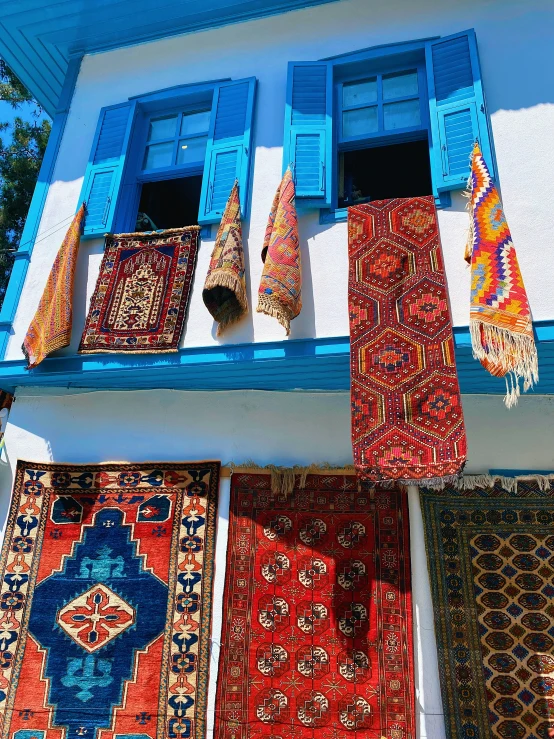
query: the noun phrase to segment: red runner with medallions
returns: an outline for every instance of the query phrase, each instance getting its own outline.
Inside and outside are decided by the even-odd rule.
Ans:
[[[352,476],[308,475],[305,487],[286,495],[272,492],[269,474],[234,474],[232,480],[228,553],[215,725],[215,739],[313,739],[322,732],[330,739],[411,739],[415,736],[411,598],[407,507],[405,497],[396,489],[376,491]]]
[[[433,196],[378,201],[349,208],[348,216],[349,240],[349,303],[351,352],[352,437],[355,467],[363,477],[373,480],[402,479],[414,482],[460,474],[466,459],[466,439],[459,386],[455,367],[453,335],[445,276]]]

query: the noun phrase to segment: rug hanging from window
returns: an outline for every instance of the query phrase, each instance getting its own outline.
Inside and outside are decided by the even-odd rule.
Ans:
[[[518,481],[517,493],[510,493],[497,486],[493,490],[475,489],[462,492],[448,488],[440,494],[426,491],[422,497],[427,549],[434,608],[440,672],[448,739],[467,737],[482,739],[550,739],[554,734],[554,490],[542,491],[536,484]]]
[[[472,152],[471,171],[468,187],[469,191],[470,228],[465,258],[471,265],[471,292],[470,329],[474,355],[491,374],[498,377],[506,377],[507,387],[506,404],[509,408],[517,403],[520,392],[520,379],[525,392],[538,382],[538,357],[534,337],[531,312],[519,264],[498,191],[491,176],[477,141]]]
[[[302,289],[301,256],[298,233],[298,221],[295,200],[295,182],[290,166],[285,173],[274,198],[267,225],[262,252],[263,270],[259,288],[257,312],[275,317],[286,330],[286,334],[290,335],[290,322],[300,314],[302,307]]]
[[[447,289],[433,197],[385,200],[348,208],[349,252],[349,302],[351,353],[352,438],[355,466],[361,476],[372,480],[405,479],[413,483],[432,478],[442,478],[461,473],[466,457],[466,436],[454,355],[454,345]]]
[[[52,267],[36,312],[24,338],[22,350],[27,361],[27,369],[32,369],[50,354],[70,344],[72,327],[74,280],[83,222],[86,214],[85,204],[82,204],[69,227]]]
[[[285,739],[311,739],[318,735],[343,739],[351,737],[415,739],[409,536],[406,498],[396,488],[378,492],[358,483],[355,476],[308,475],[305,488],[286,494],[271,492],[271,475],[234,473],[232,480],[228,552],[214,736],[218,739],[244,739],[270,737]]]
[[[155,232],[108,235],[97,284],[91,302],[79,349],[79,353],[157,353],[177,351],[187,311],[199,240],[199,226]]]
[[[203,291],[203,301],[211,315],[218,324],[217,333],[218,337],[230,325],[236,323],[248,312],[242,234],[238,179],[232,188],[218,231]]]
[[[2,739],[77,739],[107,736],[204,738],[209,657],[209,644],[219,463],[66,465],[49,465],[19,462],[2,555],[0,607],[0,722]]]

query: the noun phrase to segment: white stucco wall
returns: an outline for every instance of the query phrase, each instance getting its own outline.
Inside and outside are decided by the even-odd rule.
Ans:
[[[449,34],[474,26],[476,31],[504,203],[536,319],[554,318],[554,295],[550,283],[554,268],[554,148],[551,144],[554,127],[554,6],[550,0],[448,0],[388,0],[343,0],[337,3],[84,58],[37,240],[6,358],[21,358],[21,341],[37,306],[49,270],[62,239],[68,218],[75,210],[100,108],[142,93],[177,85],[224,77],[258,77],[258,93],[255,120],[255,152],[251,217],[244,230],[250,303],[254,308],[262,265],[259,255],[270,205],[281,174],[283,127],[287,65],[289,60],[311,60],[375,45]],[[348,335],[346,223],[321,227],[316,211],[299,220],[303,265],[303,312],[293,323],[291,338]],[[455,325],[467,325],[469,275],[462,258],[467,224],[464,199],[457,194],[450,209],[440,212],[440,226]],[[205,346],[217,343],[212,320],[202,303],[201,290],[214,242],[206,240],[201,246],[187,324],[182,341],[187,346]],[[73,340],[66,352],[75,353],[101,260],[102,241],[82,244],[77,272]],[[254,313],[225,335],[222,343],[280,340],[285,332],[274,319]]]

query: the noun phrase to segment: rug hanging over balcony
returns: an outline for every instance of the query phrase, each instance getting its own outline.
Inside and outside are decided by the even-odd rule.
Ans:
[[[98,737],[102,735],[204,738],[209,658],[209,644],[219,463],[64,465],[49,465],[19,462],[2,555],[0,697],[0,737],[27,739]]]
[[[289,166],[275,195],[267,225],[262,252],[263,270],[259,288],[257,312],[275,317],[286,330],[286,334],[290,335],[290,322],[300,314],[302,306],[301,290],[302,286],[301,263],[301,256],[298,233],[298,222],[295,201],[295,184],[292,172]]]
[[[160,353],[177,351],[187,311],[198,246],[199,226],[155,232],[108,235],[97,284],[91,302],[79,349],[79,353]]]
[[[426,491],[422,495],[427,551],[432,591],[441,682],[448,739],[471,736],[477,739],[550,739],[554,734],[554,488],[543,490],[536,484],[519,482],[516,493],[499,488],[460,491],[448,488],[440,494]]]
[[[74,277],[83,223],[86,211],[83,203],[74,218],[68,230],[56,257],[38,307],[23,342],[22,350],[28,362],[27,370],[35,367],[47,356],[57,350],[68,346],[71,342]]]
[[[238,181],[235,181],[219,227],[203,291],[203,302],[218,325],[217,332],[218,337],[230,325],[240,320],[248,311],[246,288],[239,191]]]
[[[466,437],[454,355],[454,347],[447,289],[433,197],[385,200],[348,208],[349,249],[349,301],[351,352],[352,437],[355,466],[360,475],[371,480],[407,480],[413,483],[460,474],[466,459]]]
[[[491,177],[478,143],[475,143],[472,155],[471,172],[468,187],[469,192],[470,228],[465,258],[471,265],[471,292],[470,329],[474,355],[493,376],[506,377],[507,391],[505,402],[507,407],[511,407],[517,403],[520,392],[520,379],[525,392],[538,382],[538,358],[533,331],[531,312],[515,249],[506,220],[498,191]]]
[[[311,739],[315,736],[415,739],[410,566],[406,497],[395,488],[377,492],[352,476],[307,475],[306,486],[289,494],[271,492],[271,475],[235,473],[232,478],[228,551],[214,736],[218,739],[242,739],[272,737],[287,739]]]

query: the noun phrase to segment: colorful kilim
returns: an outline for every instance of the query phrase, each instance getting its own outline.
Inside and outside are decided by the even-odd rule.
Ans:
[[[203,292],[203,300],[208,310],[218,324],[217,335],[219,336],[227,326],[241,319],[248,311],[245,275],[238,180],[236,181],[229,197],[218,231]]]
[[[479,488],[462,493],[452,489],[439,493],[426,492],[422,495],[428,557],[435,614],[436,631],[447,733],[449,738],[471,737],[478,739],[550,739],[554,733],[554,489],[543,491],[535,484],[519,481],[517,494],[497,488],[487,491]]]
[[[89,310],[79,349],[79,353],[115,352],[156,353],[177,351],[185,319],[197,254],[199,227],[191,227],[155,232],[108,235],[100,272]]]
[[[405,479],[415,481],[459,474],[466,460],[466,440],[460,394],[455,365],[453,338],[447,291],[433,197],[378,201],[350,208],[348,212],[349,247],[349,296],[351,361],[352,436],[355,466],[361,475],[372,480]]]
[[[216,509],[219,463],[67,465],[49,465],[19,462],[1,562],[2,582],[0,597],[0,736],[4,739],[80,739],[149,738],[205,739],[205,727]]]
[[[468,183],[470,202],[470,231],[466,253],[466,260],[471,263],[471,293],[470,328],[474,355],[492,375],[507,378],[506,406],[510,407],[516,403],[519,395],[519,380],[523,378],[523,390],[527,390],[538,382],[538,357],[534,340],[531,313],[523,280],[498,191],[491,177],[479,147],[475,142],[472,158],[471,175]]]
[[[83,204],[75,216],[62,243],[50,272],[41,300],[23,342],[22,350],[28,362],[27,370],[35,367],[47,356],[53,352],[69,345],[71,338],[73,299],[74,277],[83,222],[85,215],[85,205]]]
[[[295,490],[289,495],[271,492],[271,475],[234,473],[232,480],[228,552],[214,735],[218,739],[248,739],[252,738],[313,739],[315,735],[343,739],[366,737],[370,739],[414,739],[414,691],[407,499],[395,488],[380,492],[358,483],[355,476],[308,475],[305,488]]]
[[[266,230],[262,254],[264,266],[259,289],[257,312],[263,313],[276,318],[290,335],[290,321],[299,315],[302,307],[301,288],[302,281],[301,272],[301,257],[298,234],[294,179],[289,167],[285,174],[274,198]]]

